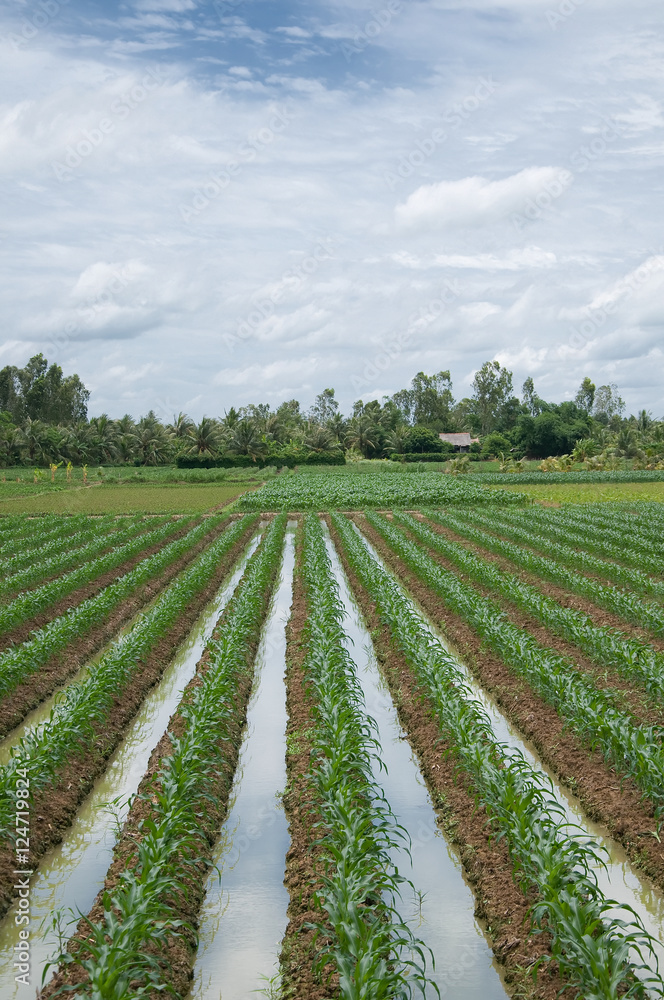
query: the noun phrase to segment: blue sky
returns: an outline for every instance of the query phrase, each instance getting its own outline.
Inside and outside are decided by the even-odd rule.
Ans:
[[[0,4],[1,305],[4,331],[0,364],[22,364],[38,350],[80,376],[92,390],[90,413],[141,414],[153,407],[164,420],[182,408],[197,418],[250,402],[277,404],[294,396],[307,406],[323,387],[333,386],[346,413],[354,400],[379,398],[405,386],[417,371],[452,370],[456,397],[469,394],[473,373],[485,359],[496,358],[513,370],[516,390],[529,374],[545,399],[572,398],[583,377],[618,384],[630,412],[643,405],[661,418],[664,305],[663,144],[664,47],[659,6],[652,0],[467,0],[278,3],[267,0],[129,0],[125,3],[46,0]]]

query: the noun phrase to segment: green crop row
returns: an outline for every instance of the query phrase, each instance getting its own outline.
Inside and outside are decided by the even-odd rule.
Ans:
[[[32,558],[28,566],[5,577],[0,585],[0,595],[4,596],[24,590],[49,577],[54,577],[96,558],[107,549],[114,548],[145,532],[149,528],[154,531],[164,520],[152,524],[144,520],[128,519],[123,525],[113,521],[113,530],[108,530],[111,525],[106,525],[106,531],[100,526],[92,535],[92,540],[84,541],[88,533],[78,533],[70,535],[65,541],[66,549],[50,557],[39,550],[31,550]]]
[[[50,558],[70,548],[70,539],[74,538],[78,540],[76,544],[82,544],[98,535],[111,533],[122,526],[111,514],[103,518],[96,519],[96,523],[91,523],[89,519],[79,526],[67,524],[63,521],[57,530],[50,539],[42,540],[35,545],[28,548],[23,547],[5,557],[0,557],[0,572],[13,574],[32,564],[39,559]]]
[[[168,544],[92,597],[73,608],[33,633],[33,637],[25,642],[0,653],[0,696],[4,696],[38,669],[52,657],[80,638],[105,619],[123,601],[144,584],[158,577],[164,570],[201,541],[207,534],[213,532],[223,519],[221,515],[214,519],[207,519],[197,525],[182,537]],[[178,522],[181,526],[186,524],[187,520]]]
[[[626,505],[606,504],[589,507],[587,505],[581,508],[572,507],[567,509],[570,518],[579,524],[596,526],[602,528],[618,529],[623,532],[627,531],[629,539],[633,538],[645,543],[656,545],[660,552],[664,550],[664,509],[662,503],[649,503],[640,501]]]
[[[608,586],[568,568],[557,561],[535,553],[494,536],[487,535],[483,544],[493,552],[504,556],[521,567],[572,592],[587,598],[595,604],[617,615],[626,621],[650,630],[656,635],[664,635],[664,610],[660,605],[646,601],[627,591]]]
[[[168,537],[181,529],[180,521],[169,521],[156,529],[140,536],[88,562],[84,565],[37,588],[20,594],[11,602],[0,608],[0,635],[26,622],[51,605],[108,572],[116,568],[152,546],[163,543]]]
[[[21,552],[28,547],[32,549],[37,548],[53,539],[61,539],[64,533],[74,532],[93,525],[93,520],[87,515],[80,515],[64,518],[60,515],[48,515],[36,518],[22,515],[16,517],[0,519],[0,554],[3,559],[10,558],[12,554]],[[98,524],[100,519],[95,519]],[[9,521],[10,525],[5,524]]]
[[[242,510],[355,510],[367,507],[378,508],[429,506],[445,504],[496,504],[500,505],[521,504],[525,502],[522,495],[503,491],[489,490],[462,477],[432,473],[416,475],[393,473],[350,475],[342,473],[322,475],[302,473],[296,475],[281,475],[257,491],[244,494],[237,503]]]
[[[0,768],[0,829],[3,835],[10,835],[9,819],[14,798],[15,779],[18,772],[29,782],[31,794],[51,784],[66,761],[94,744],[113,704],[132,679],[144,659],[183,612],[189,602],[205,588],[216,571],[220,560],[243,534],[246,525],[241,521],[236,521],[172,582],[150,610],[140,617],[129,632],[113,644],[83,680],[69,685],[56,700],[48,720],[37,728],[28,732],[12,750],[12,755],[6,766]]]
[[[489,587],[539,621],[553,632],[575,644],[581,651],[601,664],[615,668],[624,676],[639,683],[654,697],[664,700],[664,654],[658,652],[651,646],[612,630],[596,626],[590,617],[582,612],[562,606],[554,600],[543,595],[537,588],[502,570],[458,544],[433,531],[409,515],[394,513],[395,520],[410,530],[418,540],[442,555],[480,585]],[[453,530],[478,545],[491,548],[494,537],[476,529],[449,513],[442,515],[435,512],[425,512],[433,520]]]
[[[474,510],[467,515],[471,522],[486,527],[493,533],[502,535],[535,549],[559,562],[576,568],[587,574],[596,574],[616,585],[641,593],[664,597],[664,582],[656,579],[639,569],[625,566],[591,554],[583,549],[591,548],[609,556],[621,557],[622,551],[616,546],[611,546],[587,537],[580,539],[575,532],[566,530],[565,525],[552,522],[540,521],[534,517],[513,517],[511,511],[505,516],[485,516],[481,512]],[[635,555],[635,559],[642,567],[645,560]],[[657,560],[649,560],[651,568],[659,565]]]
[[[487,646],[529,683],[538,694],[555,708],[572,728],[621,772],[632,779],[654,806],[657,817],[664,815],[664,748],[659,727],[636,725],[628,715],[617,708],[610,693],[598,690],[587,677],[569,661],[537,643],[529,633],[508,622],[498,605],[463,583],[455,574],[444,569],[384,518],[367,511],[367,519],[383,536],[398,555],[446,604],[475,630]]]
[[[600,848],[567,822],[562,808],[555,798],[549,778],[529,765],[521,753],[497,742],[484,709],[472,696],[460,665],[433,635],[399,585],[373,557],[348,519],[336,514],[332,518],[350,562],[391,633],[392,641],[402,652],[431,703],[439,725],[455,757],[486,810],[497,837],[506,837],[514,868],[514,876],[525,893],[534,886],[538,897],[530,910],[535,932],[546,929],[551,936],[551,950],[564,975],[586,1000],[616,1000],[620,997],[646,997],[645,987],[634,975],[638,972],[659,997],[664,994],[664,983],[647,963],[656,963],[653,942],[633,911],[629,922],[610,915],[617,903],[604,897],[597,885],[594,869],[601,860]],[[630,959],[631,950],[642,958],[636,965]]]
[[[398,824],[374,775],[381,770],[380,751],[375,725],[366,714],[363,695],[352,659],[347,651],[343,627],[344,609],[326,549],[322,528],[317,516],[306,516],[302,565],[308,612],[304,632],[306,653],[303,668],[312,693],[313,743],[308,779],[312,793],[307,807],[313,817],[319,815],[322,826],[318,840],[323,870],[317,902],[328,918],[316,926],[325,943],[316,960],[320,969],[331,959],[338,973],[340,996],[346,1000],[406,997],[416,985],[423,993],[427,982],[424,972],[424,945],[415,939],[395,907],[402,879],[390,856],[408,837]]]
[[[253,669],[247,653],[258,636],[281,557],[286,521],[285,514],[270,525],[223,617],[219,637],[208,642],[209,663],[199,683],[181,702],[178,710],[186,725],[180,738],[169,732],[172,752],[161,759],[158,770],[141,796],[147,806],[138,831],[140,839],[129,865],[121,873],[114,889],[103,894],[103,917],[94,922],[85,917],[86,941],[75,941],[52,963],[79,967],[86,975],[86,981],[76,987],[76,997],[98,1000],[123,1000],[153,996],[155,992],[173,992],[168,980],[168,940],[186,930],[195,937],[195,929],[176,918],[172,900],[189,894],[191,879],[200,879],[202,843],[207,846],[206,807],[221,773],[227,766],[231,722],[235,709],[238,681]]]

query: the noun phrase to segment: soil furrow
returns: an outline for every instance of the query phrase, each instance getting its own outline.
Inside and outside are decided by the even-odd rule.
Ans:
[[[334,976],[326,981],[333,968],[329,966],[322,977],[313,974],[314,932],[306,927],[308,923],[320,922],[323,916],[314,899],[318,883],[316,861],[319,852],[313,843],[320,837],[320,830],[313,827],[320,820],[305,803],[312,796],[307,777],[310,767],[311,733],[314,722],[310,696],[306,689],[303,664],[306,655],[301,633],[307,617],[307,607],[301,572],[302,550],[302,534],[298,530],[291,616],[287,628],[287,709],[288,713],[287,736],[287,790],[282,800],[289,823],[291,845],[286,858],[285,884],[290,896],[288,911],[289,922],[285,934],[280,958],[285,996],[292,1000],[331,1000],[338,996],[338,978]]]
[[[637,682],[628,680],[613,667],[600,664],[586,655],[572,642],[551,631],[537,619],[491,588],[481,584],[466,575],[450,560],[435,550],[427,548],[426,552],[438,565],[470,583],[477,592],[495,602],[505,613],[512,624],[526,631],[535,638],[537,642],[571,661],[601,689],[608,686],[617,693],[620,707],[633,715],[638,723],[661,725],[664,721],[664,705],[659,704],[644,691],[635,686]],[[506,573],[519,576],[509,564],[476,545],[464,544],[467,550],[493,564]],[[454,541],[464,542],[463,538],[442,528],[438,533]],[[422,542],[405,529],[407,536],[422,548]],[[558,602],[563,603],[539,586],[539,590]],[[427,526],[435,530],[439,525],[426,521]],[[526,574],[519,574],[524,582],[532,583],[532,579],[526,579]]]
[[[220,724],[219,747],[223,749],[222,764],[216,766],[207,793],[200,803],[200,826],[195,832],[198,843],[195,861],[188,861],[187,891],[175,894],[168,901],[174,911],[174,918],[184,921],[196,930],[214,847],[228,810],[228,802],[237,766],[253,683],[255,659],[261,632],[247,637],[246,650],[247,671],[238,679],[229,716]],[[182,704],[190,701],[192,692],[200,686],[210,664],[210,656],[207,648],[198,662],[195,675],[185,689],[180,705],[171,717],[167,729],[154,750],[114,850],[114,858],[102,887],[87,917],[92,923],[104,919],[103,895],[116,889],[122,872],[136,864],[138,847],[142,839],[141,825],[151,816],[151,803],[158,788],[156,778],[163,760],[174,752],[170,733],[179,738],[184,734],[187,723],[181,712]],[[168,965],[168,981],[176,996],[186,996],[190,986],[196,951],[195,935],[185,929],[181,936],[171,938],[164,958]],[[58,972],[39,994],[40,1000],[51,997],[65,984],[85,982],[85,973],[76,966]],[[87,924],[81,920],[72,939],[76,943],[84,941],[87,935]],[[229,612],[228,606],[216,624],[212,636],[218,638]],[[264,596],[264,612],[269,606],[275,577]],[[155,999],[163,994],[154,992]]]
[[[151,580],[138,589],[136,593],[124,601],[105,621],[77,640],[75,648],[70,647],[57,653],[11,692],[0,703],[0,738],[7,735],[22,722],[25,716],[71,677],[107,644],[130,619],[164,590],[171,580],[199,555],[211,540],[207,537],[163,571],[160,576]],[[220,530],[224,529],[230,523],[225,521]],[[242,544],[246,544],[246,536],[243,536]],[[157,546],[153,552],[159,551]]]
[[[589,818],[605,825],[613,838],[623,845],[633,865],[645,871],[660,887],[664,889],[664,846],[655,835],[657,824],[651,807],[631,779],[619,777],[598,751],[590,750],[565,724],[554,708],[541,698],[501,660],[483,646],[480,637],[431,590],[418,579],[365,520],[355,517],[356,522],[384,560],[456,650],[485,690],[493,696],[505,715],[516,727],[523,738],[531,742],[543,762],[563,785],[578,797]]]
[[[98,736],[94,746],[84,749],[64,767],[56,784],[36,794],[32,804],[30,822],[30,868],[36,869],[40,860],[48,849],[61,841],[63,831],[70,825],[80,805],[96,780],[106,769],[108,759],[116,748],[131,720],[138,711],[147,693],[158,681],[166,667],[190,631],[197,617],[216,592],[236,561],[248,538],[244,534],[221,561],[211,581],[186,608],[174,626],[160,639],[147,658],[141,662],[132,682],[117,698],[106,721],[98,730]],[[7,843],[0,848],[0,917],[7,911],[15,894],[13,870],[15,866],[13,847]],[[226,527],[225,523],[200,543],[200,550],[210,544]]]
[[[103,588],[128,572],[146,558],[157,552],[167,544],[180,538],[199,522],[198,518],[188,522],[183,529],[168,536],[163,542],[145,549],[127,561],[100,576],[50,605],[37,615],[15,628],[2,633],[0,637],[0,651],[13,644],[17,645],[27,640],[33,631],[42,627],[77,605],[99,593]]]
[[[534,892],[524,896],[514,881],[513,866],[505,839],[496,841],[489,826],[484,808],[478,806],[474,790],[449,753],[450,745],[443,739],[430,702],[418,684],[407,662],[392,641],[389,628],[377,614],[375,604],[348,562],[341,540],[328,519],[332,536],[351,586],[372,636],[375,652],[398,712],[399,719],[417,756],[421,771],[431,794],[439,823],[448,841],[454,845],[476,899],[475,916],[482,921],[494,954],[504,967],[504,977],[509,990],[515,996],[529,996],[538,1000],[553,1000],[564,987],[555,962],[546,964],[538,975],[536,985],[532,985],[530,968],[536,961],[549,953],[547,934],[529,935],[531,924],[528,911],[536,898]],[[408,571],[401,565],[398,570],[400,581],[410,584]],[[572,999],[573,991],[566,990],[560,996]]]

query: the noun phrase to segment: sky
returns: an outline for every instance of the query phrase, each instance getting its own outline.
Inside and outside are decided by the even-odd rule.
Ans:
[[[22,365],[37,351],[80,376],[91,391],[89,414],[142,415],[152,408],[165,422],[177,412],[220,417],[232,406],[299,399],[306,408],[323,388],[334,387],[342,411],[406,387],[415,373],[451,370],[456,398],[470,395],[474,371],[493,358],[513,371],[515,392],[530,375],[540,396],[553,402],[573,398],[583,377],[618,385],[628,413],[644,408],[663,417],[664,283],[664,41],[659,0],[311,0],[307,3],[249,0],[13,0],[0,3],[0,269],[0,308],[3,324],[0,364]]]

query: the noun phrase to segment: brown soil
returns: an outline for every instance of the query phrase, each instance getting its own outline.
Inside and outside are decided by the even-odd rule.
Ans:
[[[332,536],[350,583],[371,633],[375,651],[398,711],[399,719],[417,755],[420,768],[431,794],[438,820],[447,840],[454,845],[476,899],[475,916],[481,920],[494,953],[504,969],[504,978],[511,995],[550,1000],[559,995],[572,998],[571,989],[559,994],[564,985],[553,960],[540,971],[533,987],[531,967],[538,959],[549,954],[549,937],[545,934],[532,935],[528,910],[536,898],[534,891],[525,896],[513,879],[514,868],[505,840],[493,840],[485,811],[477,805],[474,790],[465,775],[458,771],[448,743],[441,739],[441,732],[426,694],[419,686],[411,669],[392,641],[389,628],[380,619],[373,601],[348,563],[343,546],[334,528],[330,524]],[[401,580],[405,571],[400,567]]]
[[[310,697],[307,693],[303,671],[304,649],[301,636],[308,612],[300,569],[302,557],[302,537],[299,533],[296,548],[296,566],[291,617],[287,626],[287,790],[283,801],[289,823],[291,845],[286,857],[286,872],[284,882],[290,897],[288,912],[289,921],[285,934],[280,958],[285,996],[292,1000],[332,1000],[338,996],[338,980],[336,976],[326,979],[332,970],[329,966],[323,975],[317,976],[313,973],[314,947],[314,932],[306,927],[307,923],[323,922],[324,915],[314,901],[317,879],[317,850],[312,844],[321,834],[312,827],[318,820],[306,803],[312,796],[307,777],[310,767],[311,741],[308,734],[314,724]]]
[[[132,558],[50,605],[37,615],[15,628],[0,634],[0,651],[12,644],[18,644],[27,640],[33,631],[42,627],[87,599],[96,595],[106,586],[133,569],[141,561],[160,550],[164,545],[181,537],[197,523],[197,519],[184,528],[172,534],[163,542],[145,549]]]
[[[168,965],[168,981],[177,996],[185,996],[190,988],[196,949],[195,933],[198,915],[203,899],[214,846],[226,814],[246,721],[247,708],[253,685],[253,666],[261,630],[252,636],[246,636],[246,670],[239,675],[233,697],[232,714],[219,723],[219,744],[220,756],[215,770],[200,802],[200,828],[196,830],[195,862],[189,861],[186,868],[185,891],[176,893],[167,901],[173,909],[175,919],[184,920],[190,929],[185,928],[180,936],[171,938],[164,958]],[[179,707],[190,700],[193,691],[200,686],[209,666],[209,654],[206,649],[197,665],[196,673],[185,689],[181,703],[169,722],[167,730],[153,752],[126,821],[104,884],[88,916],[93,923],[103,918],[102,894],[114,891],[123,871],[135,864],[138,847],[142,839],[141,826],[151,815],[151,799],[158,787],[156,776],[163,759],[172,753],[173,746],[169,733],[179,737],[185,733],[187,723]],[[73,968],[64,973],[60,970],[40,994],[39,998],[51,997],[62,984],[82,983],[87,979],[81,968]],[[80,922],[73,940],[78,943],[86,938],[85,924]],[[223,612],[212,635],[218,638],[227,614]],[[275,578],[264,595],[264,612],[268,607]],[[163,994],[154,992],[155,999]]]
[[[648,696],[646,692],[636,687],[638,680],[627,680],[614,668],[601,665],[584,655],[575,644],[559,636],[498,593],[466,576],[453,562],[434,550],[427,548],[427,554],[437,563],[462,579],[467,579],[474,589],[500,606],[514,625],[526,631],[542,645],[569,659],[601,689],[609,685],[618,695],[617,703],[640,723],[660,725],[664,723],[664,706]],[[518,567],[504,559],[498,557],[434,522],[426,521],[427,526],[436,533],[462,545],[469,551],[494,565],[505,573],[519,577],[522,581],[534,586],[544,595],[564,607],[570,606],[564,598],[565,593],[529,574],[517,572]],[[423,544],[414,536],[410,536],[419,546]],[[613,627],[594,622],[601,627]]]
[[[603,759],[600,753],[587,748],[558,715],[554,708],[545,702],[501,660],[483,646],[480,638],[425,585],[405,565],[389,548],[380,535],[365,522],[357,518],[363,532],[456,650],[486,691],[492,695],[507,718],[512,721],[522,736],[532,744],[543,762],[563,785],[578,797],[588,817],[606,826],[612,837],[622,844],[634,866],[641,868],[664,890],[664,846],[654,835],[656,824],[650,803],[641,799],[641,792],[630,779],[620,777]]]
[[[659,651],[664,651],[664,640],[646,629],[633,624],[620,616],[604,609],[595,604],[589,599],[571,592],[523,569],[506,558],[491,553],[448,528],[444,528],[435,522],[427,521],[428,526],[444,534],[449,538],[462,544],[470,550],[475,551],[507,571],[516,575],[566,607],[581,611],[589,616],[596,625],[625,632],[650,644]],[[594,579],[608,587],[617,586],[609,580],[571,567],[570,569],[589,579]],[[529,546],[523,545],[494,531],[497,539],[518,545],[526,551],[538,556],[544,555]],[[660,608],[659,604],[655,599],[643,596],[644,603],[649,601]],[[487,530],[483,527],[478,526],[479,530]]]
[[[105,770],[108,759],[120,741],[126,728],[140,707],[147,693],[158,681],[164,670],[189,632],[194,621],[219,588],[246,543],[249,527],[244,535],[223,558],[209,584],[188,606],[175,625],[159,641],[134,675],[133,681],[117,698],[105,723],[101,726],[95,744],[70,761],[62,771],[58,783],[36,794],[32,805],[30,821],[30,867],[36,869],[41,858],[48,849],[61,841],[63,832],[71,824],[79,806],[91,789],[95,781]],[[13,888],[15,864],[13,850],[9,844],[0,847],[0,917],[6,912],[15,893]],[[203,548],[224,529],[226,522],[200,543]]]
[[[209,543],[209,539],[204,539],[164,570],[160,576],[152,579],[115,609],[105,621],[77,640],[75,648],[70,647],[57,653],[11,692],[0,703],[0,738],[4,737],[20,724],[28,713],[37,706],[103,648],[133,616],[164,590],[168,583],[192,561]],[[229,522],[224,522],[222,529],[226,527]]]

